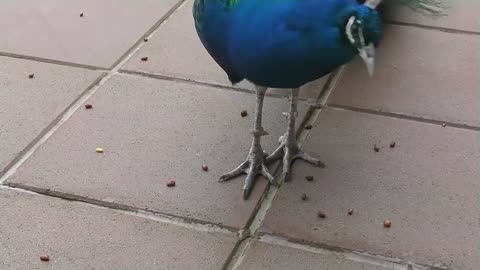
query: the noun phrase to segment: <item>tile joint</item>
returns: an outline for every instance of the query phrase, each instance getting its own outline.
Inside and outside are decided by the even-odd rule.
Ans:
[[[384,19],[384,22],[391,25],[397,25],[410,27],[423,29],[448,33],[457,34],[476,35],[480,35],[480,32],[476,31],[465,30],[450,28],[434,26],[415,23],[403,22],[394,20]]]
[[[478,126],[471,125],[445,121],[428,118],[421,117],[402,114],[391,112],[380,111],[376,110],[361,108],[351,106],[343,105],[333,103],[329,103],[324,106],[330,108],[340,110],[344,110],[361,113],[376,115],[405,120],[442,126],[444,124],[448,127],[461,129],[475,131],[480,131],[480,127]]]
[[[46,63],[51,64],[63,66],[76,68],[80,68],[97,71],[108,71],[111,69],[103,67],[84,64],[77,63],[58,60],[51,59],[32,56],[12,53],[6,52],[0,52],[0,56],[4,57],[13,58],[31,61],[42,63]]]
[[[125,69],[121,69],[117,72],[121,75],[136,77],[142,77],[155,79],[169,81],[179,83],[183,83],[190,84],[207,87],[210,87],[218,89],[234,91],[244,93],[255,95],[255,91],[250,89],[232,86],[216,83],[199,81],[185,78],[175,77],[165,75],[149,73],[140,71],[130,70]],[[265,96],[276,98],[286,98],[289,96],[283,94],[273,93],[267,91]],[[310,100],[304,97],[299,97],[299,101],[307,104]]]
[[[197,231],[215,233],[219,233],[239,238],[241,231],[235,228],[219,224],[196,219],[183,217],[164,213],[150,209],[144,209],[127,205],[99,200],[83,196],[66,193],[44,188],[40,188],[27,185],[12,183],[6,183],[0,186],[0,190],[2,189],[34,195],[63,200],[91,207],[110,210],[115,212],[147,219],[191,229]]]
[[[261,233],[256,239],[258,242],[291,248],[324,255],[333,255],[349,261],[357,262],[377,266],[385,267],[394,270],[452,270],[449,268],[439,267],[435,266],[420,264],[411,261],[371,254],[364,252],[358,252],[342,248],[315,243],[311,243],[278,235],[266,233]]]

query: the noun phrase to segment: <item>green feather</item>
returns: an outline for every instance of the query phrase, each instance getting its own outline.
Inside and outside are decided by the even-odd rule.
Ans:
[[[223,0],[224,3],[226,7],[230,8],[231,7],[235,5],[240,0]]]

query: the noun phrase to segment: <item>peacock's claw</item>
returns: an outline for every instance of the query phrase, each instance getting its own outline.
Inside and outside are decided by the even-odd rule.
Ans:
[[[247,174],[243,188],[243,198],[246,199],[248,198],[252,189],[256,176],[260,174],[267,179],[273,185],[278,185],[274,178],[270,173],[266,164],[266,158],[267,154],[263,151],[260,145],[253,145],[248,156],[246,160],[233,170],[221,176],[219,180],[220,182],[224,182],[232,179],[244,173]]]
[[[271,155],[266,158],[268,164],[269,163],[275,161],[282,158],[282,178],[285,182],[290,181],[291,169],[293,162],[297,159],[301,159],[319,167],[324,168],[325,164],[318,159],[311,156],[300,149],[296,140],[294,136],[289,136],[288,132],[280,138],[280,145]]]

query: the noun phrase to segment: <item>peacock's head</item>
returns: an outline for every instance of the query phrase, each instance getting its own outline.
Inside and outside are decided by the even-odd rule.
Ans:
[[[382,0],[366,0],[364,4],[358,6],[355,13],[349,17],[345,29],[347,37],[352,46],[358,50],[360,56],[366,64],[369,75],[372,76],[374,69],[375,47],[379,44],[381,37],[381,20],[378,13],[375,9]]]

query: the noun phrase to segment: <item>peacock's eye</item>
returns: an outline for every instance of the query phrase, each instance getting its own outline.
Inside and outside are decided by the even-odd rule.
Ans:
[[[348,21],[346,28],[346,34],[351,44],[358,48],[365,46],[364,36],[363,31],[362,22],[355,17],[353,15]]]

